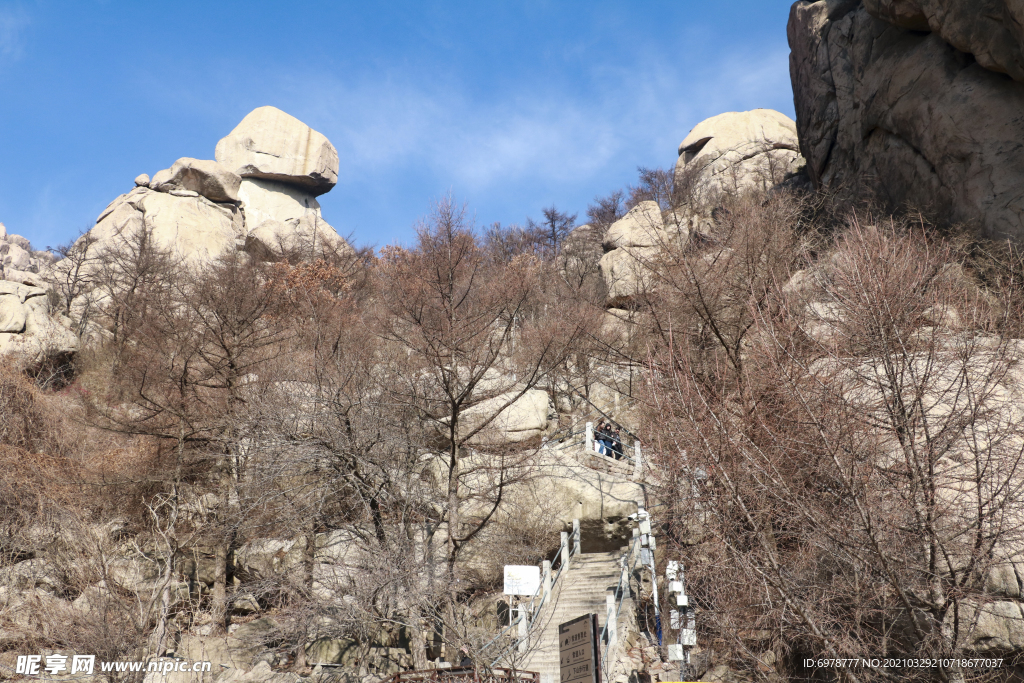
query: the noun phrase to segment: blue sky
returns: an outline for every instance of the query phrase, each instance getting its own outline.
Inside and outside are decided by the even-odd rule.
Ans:
[[[325,219],[362,246],[410,241],[415,223],[446,192],[467,203],[478,224],[521,222],[552,204],[582,216],[591,199],[634,181],[637,167],[672,166],[678,142],[701,120],[721,112],[771,107],[793,116],[785,27],[791,0],[690,0],[631,2],[226,2],[0,1],[0,221],[41,248],[69,240],[91,224],[110,200],[131,188],[134,176],[167,168],[179,157],[213,158],[215,144],[255,107],[273,104],[325,134],[339,150],[339,186],[320,198]]]

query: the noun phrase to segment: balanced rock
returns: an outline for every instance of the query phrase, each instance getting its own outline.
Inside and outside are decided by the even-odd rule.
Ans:
[[[158,172],[147,185],[152,189],[161,192],[190,191],[216,202],[239,202],[238,192],[241,178],[216,161],[180,158],[170,168]],[[144,186],[137,177],[135,185]]]
[[[151,178],[144,174],[135,179],[135,188],[114,200],[98,217],[96,226],[90,231],[91,255],[97,255],[150,232],[154,243],[190,265],[203,265],[241,248],[260,260],[276,260],[286,255],[314,258],[346,252],[352,248],[323,218],[316,196],[330,189],[337,180],[337,154],[327,139],[298,120],[271,106],[251,111],[231,133],[217,144],[216,161],[184,157]]]
[[[709,189],[719,192],[732,192],[755,188],[767,190],[783,180],[785,176],[798,168],[801,162],[796,124],[784,114],[770,109],[756,109],[751,111],[723,113],[703,121],[693,128],[679,146],[676,170],[677,177],[689,169],[697,169]]]
[[[1015,73],[1013,50],[1021,50],[1019,37],[1009,52],[995,46],[1009,44],[999,35],[1018,33],[1021,25],[999,19],[1021,11],[1005,8],[1012,3],[939,1],[869,2],[862,0],[801,2],[792,5],[788,27],[791,73],[801,148],[811,180],[818,188],[845,188],[893,207],[919,209],[947,222],[976,225],[992,238],[1024,240],[1020,189],[1024,184],[1024,157],[1019,153],[1024,135],[1024,85],[993,69]],[[922,33],[905,29],[924,25],[911,22],[911,14],[895,12],[896,6],[919,8],[929,27],[940,32]],[[1000,31],[972,32],[968,26],[1001,27]],[[967,47],[979,51],[973,56],[962,51]]]
[[[326,138],[285,113],[269,106],[254,111],[217,145],[217,161],[184,157],[151,178],[144,173],[135,179],[135,187],[110,203],[97,219],[96,225],[79,242],[87,270],[112,267],[102,259],[104,254],[130,254],[147,240],[190,268],[201,268],[242,249],[258,260],[322,258],[352,252],[346,241],[323,219],[316,196],[332,188],[337,178],[337,153]],[[47,277],[59,282],[69,277],[62,269],[75,267],[72,258],[55,264],[48,254],[31,251],[24,239],[14,235],[0,240],[0,276],[31,286],[45,284],[34,272],[48,271]],[[0,323],[5,330],[24,327],[24,332],[0,332],[0,354],[33,330],[33,318],[19,308],[5,301],[0,309]],[[94,289],[77,296],[68,306],[73,315],[89,309],[89,304],[101,304],[106,294]],[[58,339],[57,348],[69,348],[72,340]],[[68,331],[55,328],[47,333],[55,338]],[[37,356],[37,347],[26,349]],[[45,326],[37,315],[39,330]]]
[[[327,192],[337,183],[338,165],[337,151],[325,136],[293,117],[274,107],[266,106],[256,109],[246,116],[230,134],[217,143],[215,156],[217,161],[242,177],[274,180],[303,187],[313,196]]]

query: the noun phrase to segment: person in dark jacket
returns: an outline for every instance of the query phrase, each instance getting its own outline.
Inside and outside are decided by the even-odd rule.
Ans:
[[[623,451],[621,433],[620,428],[616,427],[611,430],[611,448],[612,454],[617,461],[623,458]]]

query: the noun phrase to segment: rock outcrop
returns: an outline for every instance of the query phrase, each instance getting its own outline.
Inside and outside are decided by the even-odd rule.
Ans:
[[[145,174],[135,179],[136,185],[141,186],[147,185],[151,189],[161,192],[190,191],[216,202],[239,202],[238,191],[242,178],[215,161],[181,158],[173,164],[171,168],[158,172],[151,180],[140,182]]]
[[[1024,5],[1017,0],[865,0],[865,7],[869,13],[894,25],[908,30],[934,32],[959,51],[973,55],[979,65],[989,70],[1007,74],[1017,81],[1024,81]]]
[[[332,253],[343,253],[349,246],[322,217],[320,206],[314,195],[306,191],[303,187],[275,181],[256,178],[244,178],[241,183],[239,191],[247,226],[247,250],[255,255],[269,259],[273,255],[294,252],[313,254]]]
[[[638,204],[610,227],[604,238],[604,248],[608,251],[601,257],[599,268],[606,285],[608,305],[619,305],[648,290],[653,284],[651,277],[651,265],[663,248],[669,245],[670,235],[663,222],[661,209],[655,201],[645,201]],[[687,233],[683,232],[678,236],[685,241]]]
[[[490,421],[469,442],[476,444],[490,444],[519,443],[546,435],[554,423],[555,411],[546,392],[532,388],[519,396],[517,391],[511,391],[483,401],[466,410],[462,417],[463,430],[468,431],[478,429],[486,421]]]
[[[53,262],[53,255],[44,251],[33,251],[28,240],[20,235],[8,235],[4,226],[0,224],[0,310],[0,356],[11,356],[19,364],[33,371],[47,366],[52,368],[62,365],[78,348],[77,338],[70,330],[70,320],[51,315],[45,280],[38,274]]]
[[[767,191],[800,171],[805,163],[799,150],[796,123],[775,110],[757,109],[746,112],[728,112],[703,121],[693,128],[679,146],[675,172],[677,188],[687,188],[679,193],[684,199],[670,207],[664,207],[653,201],[640,202],[608,229],[603,241],[604,254],[601,258],[599,268],[607,290],[606,305],[610,307],[629,307],[636,297],[656,286],[652,266],[665,252],[666,248],[679,249],[685,247],[693,234],[708,235],[714,230],[713,212],[725,195],[742,193],[753,190]]]
[[[55,261],[55,257],[48,251],[33,251],[29,240],[21,235],[13,234],[8,234],[5,225],[0,222],[0,278],[20,282],[29,282],[35,285],[41,284],[41,279],[37,276]]]
[[[809,176],[816,187],[840,189],[871,196],[893,208],[918,208],[946,222],[974,224],[990,237],[1024,241],[1024,157],[1020,153],[1024,132],[1024,84],[1013,79],[1021,78],[1021,3],[986,0],[980,3],[963,0],[801,0],[792,6],[788,27],[791,72],[801,150],[807,162]]]
[[[343,253],[350,247],[323,218],[316,196],[329,190],[336,182],[338,160],[334,148],[326,138],[293,117],[272,107],[261,107],[250,114],[217,145],[217,161],[183,158],[151,177],[144,173],[135,178],[135,188],[114,200],[100,215],[90,235],[97,253],[113,247],[141,230],[150,230],[155,243],[193,265],[201,265],[236,250],[245,250],[260,260],[275,260],[285,255],[313,258],[329,253]]]
[[[103,211],[89,235],[96,242],[92,248],[98,253],[117,246],[143,230],[149,230],[155,244],[170,251],[191,264],[207,263],[231,251],[244,247],[245,239],[244,215],[235,203],[213,201],[193,191],[176,190],[172,193],[139,186],[128,193],[117,198]]]
[[[337,151],[324,135],[314,130],[297,119],[274,107],[267,106],[256,109],[246,116],[230,134],[218,142],[215,154],[216,160],[242,177],[275,180],[303,187],[313,196],[327,192],[337,183],[338,165]]]
[[[688,168],[700,171],[702,185],[714,192],[738,192],[754,188],[768,190],[801,165],[796,125],[790,118],[774,110],[757,109],[752,111],[723,113],[703,121],[693,128],[679,146],[676,174],[681,176]]]
[[[99,268],[103,253],[131,247],[144,234],[190,267],[200,267],[232,252],[244,250],[259,260],[273,261],[282,258],[313,258],[349,252],[349,245],[322,216],[316,196],[329,190],[337,182],[337,153],[326,137],[274,107],[263,107],[252,112],[217,147],[218,161],[180,158],[170,168],[136,177],[132,189],[113,200],[78,244],[84,253],[71,268]],[[56,263],[52,253],[32,250],[27,238],[8,234],[0,223],[0,355],[15,353],[25,362],[39,367],[49,360],[67,359],[79,346],[68,318],[50,316],[46,281],[65,281],[64,262]],[[81,309],[82,300],[73,303],[72,311]],[[95,293],[86,291],[77,296],[93,298]]]

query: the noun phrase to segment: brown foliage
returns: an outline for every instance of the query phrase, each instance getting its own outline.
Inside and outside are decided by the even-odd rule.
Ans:
[[[793,261],[777,261],[759,247],[728,267],[740,271],[735,281],[712,260],[704,274],[681,279],[672,294],[685,301],[692,318],[681,319],[653,361],[648,428],[666,476],[662,490],[677,550],[687,559],[691,592],[701,600],[704,632],[735,665],[755,672],[768,650],[779,672],[800,676],[803,656],[854,657],[876,655],[949,657],[970,651],[977,616],[992,599],[987,579],[1023,541],[1015,521],[1024,518],[1021,427],[1005,397],[1014,383],[1015,342],[992,333],[1018,326],[1021,310],[983,292],[965,272],[963,255],[947,243],[900,224],[864,227],[855,222],[793,278]],[[921,679],[956,680],[962,673],[955,666],[911,673]],[[878,670],[839,671],[848,680],[888,679],[895,673]],[[707,362],[707,331],[722,350],[721,361]]]

